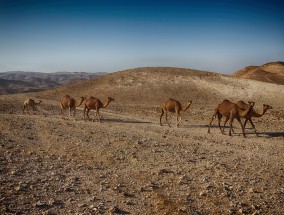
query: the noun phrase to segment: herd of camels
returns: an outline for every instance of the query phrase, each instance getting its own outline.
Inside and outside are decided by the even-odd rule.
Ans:
[[[272,109],[272,107],[266,104],[263,104],[263,107],[260,113],[256,112],[253,108],[255,103],[251,101],[248,102],[248,104],[242,101],[238,101],[236,104],[228,100],[223,100],[223,102],[219,104],[215,107],[213,115],[209,123],[208,129],[208,133],[210,133],[210,128],[213,120],[217,117],[218,119],[218,126],[222,134],[226,134],[224,132],[226,123],[229,121],[229,136],[233,131],[232,124],[235,117],[241,126],[243,136],[246,137],[245,132],[245,128],[248,121],[249,121],[253,129],[255,134],[257,135],[256,129],[254,124],[251,119],[254,117],[260,117],[264,115],[268,109]],[[90,110],[96,110],[96,114],[93,120],[94,121],[97,116],[99,122],[101,122],[101,118],[99,112],[100,108],[107,108],[112,100],[114,102],[114,98],[108,97],[107,101],[104,105],[98,98],[92,96],[88,98],[82,96],[78,102],[73,98],[66,94],[60,101],[61,112],[62,116],[64,114],[64,110],[69,109],[69,118],[72,111],[75,118],[76,111],[76,107],[80,107],[84,100],[85,100],[83,111],[84,120],[86,120],[85,115],[90,120],[89,114]],[[160,124],[162,127],[162,118],[165,114],[165,119],[169,127],[170,125],[167,119],[168,112],[175,113],[177,122],[176,126],[178,127],[182,119],[180,112],[183,111],[183,112],[187,111],[192,103],[190,100],[184,107],[179,101],[173,99],[169,99],[162,104],[162,108],[160,118]],[[23,113],[24,113],[26,109],[29,113],[29,107],[33,108],[34,111],[36,106],[42,102],[40,99],[37,103],[32,99],[28,99],[24,102]],[[225,121],[221,129],[221,121],[222,117],[225,117]],[[243,125],[240,118],[245,118]]]

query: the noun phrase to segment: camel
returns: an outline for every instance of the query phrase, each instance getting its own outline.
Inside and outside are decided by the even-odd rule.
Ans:
[[[249,108],[249,104],[250,105],[254,106],[255,104],[256,103],[252,101],[248,101],[248,104],[246,104],[246,103],[242,101],[238,101],[237,104],[241,109],[245,110]],[[225,130],[225,126],[228,120],[228,118],[226,118],[226,119],[223,126],[223,133]],[[232,127],[232,132],[235,133],[233,128]]]
[[[236,118],[240,124],[242,129],[242,133],[244,137],[246,137],[244,127],[242,123],[241,122],[240,117],[244,117],[248,115],[252,109],[254,105],[254,103],[249,104],[249,106],[248,108],[244,110],[240,108],[237,104],[233,103],[228,100],[224,100],[222,103],[218,104],[216,108],[214,109],[214,113],[209,124],[208,131],[209,134],[210,132],[210,128],[213,120],[217,115],[218,117],[218,125],[220,130],[223,135],[224,133],[224,129],[221,129],[220,123],[223,116],[227,118],[226,119],[225,124],[229,119],[230,121],[230,127],[229,134],[231,137],[232,128],[232,124],[234,119]]]
[[[78,103],[73,97],[72,99],[69,95],[65,95],[61,100],[60,105],[61,109],[61,113],[62,115],[64,114],[64,110],[68,108],[69,110],[69,117],[71,116],[71,112],[73,109],[73,115],[75,118],[76,108],[77,107],[78,107],[82,104],[85,99],[85,97],[81,97],[81,99]]]
[[[251,125],[254,130],[254,132],[257,136],[258,135],[254,124],[252,121],[252,117],[256,117],[257,118],[261,117],[265,114],[267,110],[272,109],[272,107],[266,104],[263,104],[262,111],[258,112],[256,112],[253,108],[252,111],[245,117],[244,128],[245,129],[247,121],[249,121]],[[242,109],[244,109],[248,107],[250,103],[249,101],[249,104],[244,103],[246,102],[240,101],[236,103],[238,104],[237,105]]]
[[[192,101],[190,101],[183,107],[181,103],[179,101],[172,99],[168,99],[170,100],[165,101],[162,106],[162,111],[160,117],[160,124],[162,127],[162,123],[161,120],[163,115],[165,114],[165,118],[167,123],[169,127],[171,127],[167,119],[167,112],[176,113],[177,117],[177,126],[178,128],[180,121],[181,123],[182,118],[180,114],[180,111],[184,111],[183,112],[187,111],[190,106],[192,103]]]
[[[29,107],[32,107],[34,112],[35,110],[36,112],[36,106],[40,104],[42,101],[40,100],[37,102],[36,103],[33,99],[29,98],[30,99],[25,100],[23,108],[23,115],[25,110],[26,109],[29,114]]]
[[[86,122],[85,117],[85,112],[87,116],[90,121],[89,112],[91,110],[96,110],[96,114],[94,119],[92,120],[94,121],[97,115],[99,122],[101,122],[100,113],[99,115],[99,110],[102,108],[107,108],[112,100],[113,101],[115,100],[109,96],[108,99],[106,103],[104,104],[97,98],[96,98],[92,96],[90,98],[86,99],[85,104],[83,109],[84,115],[84,119]],[[87,113],[86,111],[87,109]]]

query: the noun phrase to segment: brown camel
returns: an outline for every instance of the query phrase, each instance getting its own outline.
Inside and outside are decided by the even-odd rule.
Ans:
[[[267,110],[272,109],[272,107],[266,104],[263,104],[262,111],[258,112],[256,112],[253,108],[252,110],[245,118],[244,127],[245,129],[247,121],[249,121],[251,125],[254,130],[255,134],[258,135],[256,131],[256,129],[254,123],[252,121],[252,117],[256,117],[257,118],[261,117],[265,114]],[[249,106],[250,102],[249,103],[249,104],[244,103],[246,102],[240,101],[236,104],[242,109],[246,109]]]
[[[35,110],[36,112],[36,106],[40,104],[42,101],[40,100],[37,102],[36,102],[32,99],[28,98],[30,99],[27,99],[24,103],[23,110],[23,114],[24,114],[25,108],[29,114],[29,107],[32,107],[34,112]]]
[[[78,102],[77,103],[73,97],[72,99],[69,95],[65,95],[61,100],[60,105],[61,109],[61,113],[62,115],[64,114],[64,110],[68,108],[69,110],[69,117],[71,116],[71,112],[73,109],[73,115],[75,118],[76,108],[77,107],[78,107],[82,104],[85,99],[85,97],[81,97],[81,100]]]
[[[229,134],[231,137],[232,128],[232,124],[234,119],[236,118],[240,124],[242,129],[243,136],[246,138],[243,124],[241,122],[240,117],[244,117],[248,115],[251,110],[252,110],[254,103],[251,104],[250,103],[248,108],[244,110],[240,108],[237,104],[233,103],[228,100],[224,100],[222,103],[218,104],[216,108],[214,109],[214,113],[209,124],[208,131],[209,134],[210,132],[210,128],[214,117],[218,116],[218,125],[220,130],[223,135],[224,133],[224,131],[221,127],[220,123],[223,116],[227,118],[226,119],[225,124],[229,119],[230,127]]]
[[[109,96],[108,99],[106,103],[104,104],[97,98],[91,96],[90,98],[86,99],[86,101],[83,109],[84,115],[84,121],[85,119],[85,111],[89,120],[90,120],[89,113],[90,110],[96,110],[96,114],[94,119],[92,120],[94,121],[97,115],[99,122],[101,122],[99,111],[102,108],[107,108],[112,100],[113,101],[115,100]],[[87,109],[87,113],[86,111]]]
[[[161,120],[163,115],[165,114],[165,118],[168,125],[171,127],[169,123],[168,122],[167,117],[167,113],[169,112],[176,113],[177,117],[177,126],[178,128],[180,121],[181,123],[182,118],[180,114],[180,110],[181,111],[185,112],[189,108],[192,103],[192,101],[190,101],[183,107],[181,103],[179,101],[172,99],[168,99],[170,100],[165,101],[162,106],[162,112],[160,116],[160,124],[162,127],[162,123]]]
[[[254,106],[255,104],[256,103],[252,101],[248,101],[248,104],[246,104],[246,103],[242,101],[238,101],[237,104],[240,108],[244,110],[248,109],[250,105]],[[226,120],[224,122],[223,129],[223,133],[225,130],[225,126],[228,120],[228,118],[226,118]],[[232,132],[235,133],[233,128],[232,127]]]

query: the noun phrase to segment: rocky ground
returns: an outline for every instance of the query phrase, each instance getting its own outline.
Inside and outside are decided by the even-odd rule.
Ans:
[[[247,138],[243,138],[238,123],[234,124],[236,133],[232,137],[221,134],[215,122],[210,134],[207,133],[207,126],[212,113],[212,107],[205,108],[200,104],[193,104],[186,113],[182,113],[183,119],[179,128],[174,126],[175,117],[170,114],[171,127],[159,125],[159,108],[151,105],[142,107],[136,103],[123,104],[118,102],[113,102],[108,109],[102,110],[102,123],[82,120],[82,109],[78,109],[76,118],[60,116],[58,102],[46,100],[39,106],[37,112],[24,115],[21,111],[21,101],[15,97],[2,96],[0,102],[0,190],[0,214],[188,214],[192,215],[211,214],[284,214],[284,149],[283,134],[284,122],[283,111],[280,107],[270,110],[261,118],[254,120],[259,134],[258,138],[251,129],[247,129]]]

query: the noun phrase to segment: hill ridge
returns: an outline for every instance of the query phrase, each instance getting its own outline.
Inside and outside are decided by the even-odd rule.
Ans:
[[[264,82],[279,84],[284,85],[284,62],[280,61],[276,61],[278,62],[269,62],[260,66],[248,66],[232,74],[233,77],[243,78],[247,79],[251,79]]]

